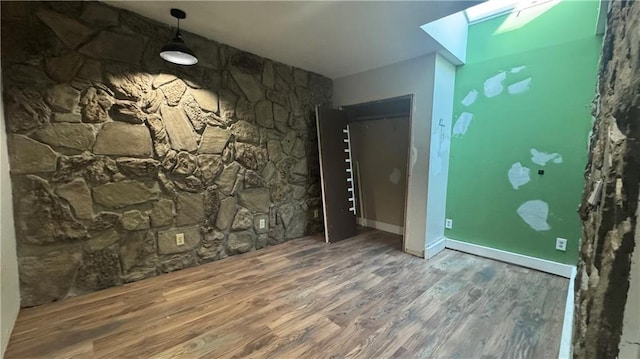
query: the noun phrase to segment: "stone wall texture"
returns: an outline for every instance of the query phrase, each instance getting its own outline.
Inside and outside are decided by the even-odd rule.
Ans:
[[[158,56],[161,48],[173,35],[174,29],[128,12],[95,2],[2,2],[1,57],[5,109],[15,212],[22,306],[32,306],[169,272],[261,248],[322,230],[321,218],[313,218],[314,209],[321,210],[318,157],[314,110],[315,105],[331,106],[332,80],[184,32],[184,38],[200,59],[198,65],[187,67],[167,63]],[[177,233],[184,233],[184,245],[175,245]]]
[[[575,312],[573,350],[575,358],[617,358],[629,281],[631,256],[638,241],[634,235],[637,224],[637,216],[640,180],[640,1],[614,1],[608,15],[608,27],[605,37],[599,75],[598,96],[594,102],[595,123],[591,140],[589,160],[585,174],[586,182],[583,203],[579,211],[583,221],[583,239],[576,283]]]

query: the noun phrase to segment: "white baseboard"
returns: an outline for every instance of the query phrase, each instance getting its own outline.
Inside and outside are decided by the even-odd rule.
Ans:
[[[570,359],[572,356],[572,341],[573,327],[574,305],[574,286],[576,274],[576,268],[574,267],[569,280],[570,280],[567,293],[561,338],[558,359]]]
[[[395,225],[364,218],[358,216],[357,221],[358,224],[363,226],[377,229],[382,231],[400,235],[403,235],[403,227]]]
[[[446,243],[446,237],[443,237],[431,244],[430,244],[426,247],[425,258],[428,259],[433,257],[445,249]]]
[[[575,266],[564,264],[542,259],[519,254],[459,241],[446,238],[445,243],[445,247],[467,253],[529,268],[567,278],[571,278],[572,274],[575,270]]]

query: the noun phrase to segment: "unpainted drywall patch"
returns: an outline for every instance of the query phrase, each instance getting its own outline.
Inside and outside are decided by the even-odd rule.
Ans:
[[[397,185],[400,181],[402,175],[400,170],[398,168],[394,168],[390,175],[389,176],[389,180],[392,184]]]
[[[503,82],[506,78],[506,72],[503,71],[496,75],[491,77],[485,81],[483,86],[484,88],[484,95],[489,98],[495,97],[496,96],[503,92],[504,87]]]
[[[510,72],[513,73],[518,73],[525,69],[527,67],[523,65],[523,66],[514,67],[510,69]]]
[[[441,157],[437,154],[435,156],[431,156],[429,164],[430,168],[429,169],[429,176],[438,176],[441,174],[442,170],[443,162]]]
[[[513,84],[509,86],[508,85],[508,90],[509,94],[513,95],[518,94],[525,92],[529,90],[532,79],[531,77]]]
[[[550,161],[554,163],[559,164],[563,162],[562,156],[558,153],[548,153],[539,151],[533,147],[530,151],[532,156],[531,159],[534,163],[539,165],[544,166]]]
[[[410,169],[409,173],[412,174],[414,166],[417,160],[417,148],[414,146],[413,145],[411,149],[410,160]]]
[[[517,210],[517,214],[533,229],[537,231],[545,231],[551,229],[550,225],[547,223],[547,219],[549,210],[547,203],[541,200],[530,200],[521,205]]]
[[[467,95],[465,97],[461,102],[463,105],[467,107],[473,104],[476,100],[478,95],[478,91],[474,89],[474,90],[469,91]]]
[[[521,162],[515,162],[511,167],[508,172],[508,177],[511,184],[513,188],[517,190],[520,187],[524,185],[530,181],[530,169],[526,167],[522,166]]]
[[[473,114],[468,112],[463,112],[458,118],[455,123],[453,129],[453,135],[456,136],[461,136],[465,134],[468,128],[473,117]]]

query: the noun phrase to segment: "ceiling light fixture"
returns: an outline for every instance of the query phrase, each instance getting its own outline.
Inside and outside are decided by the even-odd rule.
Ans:
[[[160,57],[169,62],[181,65],[192,65],[197,64],[198,60],[194,53],[186,45],[180,32],[179,23],[180,19],[186,19],[186,12],[174,8],[170,10],[171,15],[177,19],[177,28],[175,37],[166,44],[162,49],[160,53]]]

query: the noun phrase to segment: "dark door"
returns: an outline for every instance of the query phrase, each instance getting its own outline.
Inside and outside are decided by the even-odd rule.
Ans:
[[[316,114],[321,173],[324,215],[325,238],[328,243],[342,240],[354,236],[356,232],[355,200],[353,190],[353,178],[352,174],[348,125],[346,112],[338,110],[322,108],[316,108]]]

